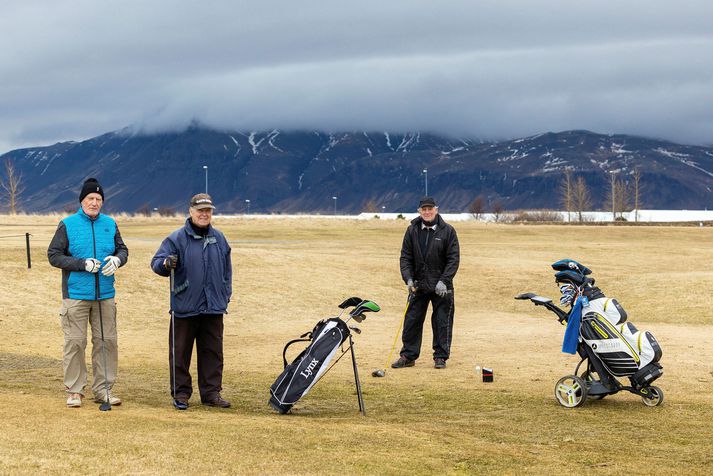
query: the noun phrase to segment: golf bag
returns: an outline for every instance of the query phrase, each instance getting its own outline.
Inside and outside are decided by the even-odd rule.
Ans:
[[[589,347],[611,374],[620,377],[624,376],[629,377],[634,386],[640,387],[651,382],[662,375],[663,371],[659,361],[662,355],[662,349],[653,335],[649,331],[641,332],[631,323],[612,324],[605,316],[597,312],[589,312],[583,317],[580,329],[580,333],[583,344]]]
[[[287,413],[297,401],[304,397],[329,367],[330,362],[339,351],[341,346],[350,335],[350,330],[343,320],[336,317],[320,321],[311,332],[302,335],[300,339],[296,339],[287,343],[283,350],[283,358],[284,370],[270,388],[271,396],[269,400],[269,405],[282,414]],[[287,348],[298,342],[311,342],[288,366],[286,356]]]

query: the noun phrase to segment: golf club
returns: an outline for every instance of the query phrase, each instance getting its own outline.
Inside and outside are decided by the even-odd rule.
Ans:
[[[384,369],[377,369],[372,372],[372,377],[385,377],[386,371],[390,362],[395,348],[398,341],[405,318],[410,304],[412,299],[413,293],[409,292],[407,299],[407,302],[403,317],[401,320],[398,328],[390,351],[388,355]]]
[[[103,358],[104,377],[105,385],[105,400],[99,407],[99,411],[110,411],[112,408],[110,401],[109,390],[107,375],[107,365],[104,333],[103,324],[103,319],[102,304],[100,298],[100,286],[98,273],[95,274],[96,290],[96,297],[99,309],[100,324],[101,342],[102,343],[101,347]]]
[[[175,326],[174,303],[175,285],[174,287],[175,279],[174,268],[171,268],[170,275],[170,307],[171,329],[171,344],[172,366],[171,373],[172,379],[172,402],[174,407],[178,410],[187,410],[187,405],[184,403],[177,400],[176,395],[176,382],[175,384],[176,377],[175,348]]]

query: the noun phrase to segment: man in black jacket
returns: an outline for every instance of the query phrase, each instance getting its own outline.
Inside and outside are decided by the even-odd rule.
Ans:
[[[418,211],[420,216],[414,219],[406,230],[401,251],[400,264],[401,274],[410,294],[410,302],[404,321],[402,338],[403,344],[399,359],[392,364],[392,368],[400,368],[413,366],[420,353],[423,327],[429,302],[432,304],[433,355],[435,368],[440,369],[445,368],[450,352],[454,311],[453,279],[458,269],[460,257],[458,238],[455,229],[439,216],[435,200],[431,197],[425,197],[420,201]]]

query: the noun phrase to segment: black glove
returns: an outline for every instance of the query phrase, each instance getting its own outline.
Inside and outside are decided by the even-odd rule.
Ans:
[[[174,269],[177,267],[178,261],[178,257],[175,255],[169,255],[168,257],[164,259],[163,266],[167,269]]]

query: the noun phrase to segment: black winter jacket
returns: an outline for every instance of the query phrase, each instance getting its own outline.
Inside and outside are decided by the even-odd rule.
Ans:
[[[455,229],[443,220],[441,216],[436,215],[436,229],[428,246],[424,257],[419,241],[419,235],[423,221],[421,217],[415,218],[406,230],[401,251],[400,266],[402,277],[405,283],[410,279],[416,280],[419,290],[426,292],[433,292],[439,280],[444,282],[448,289],[453,289],[453,280],[459,267],[460,255],[458,239]]]

